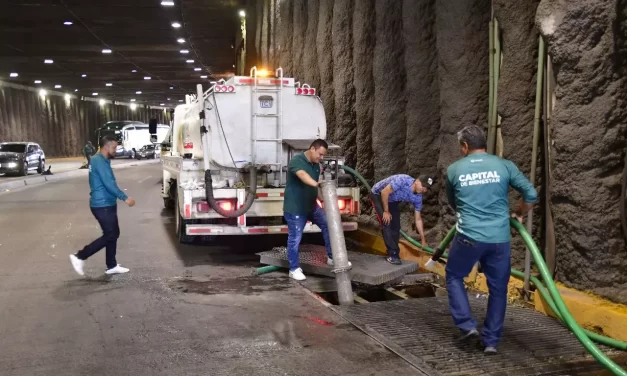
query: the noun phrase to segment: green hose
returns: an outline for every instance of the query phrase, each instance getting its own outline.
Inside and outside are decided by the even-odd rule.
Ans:
[[[623,370],[597,348],[587,337],[602,344],[622,350],[627,350],[627,342],[621,341],[592,332],[581,328],[571,316],[562,299],[548,271],[539,251],[534,241],[521,224],[515,220],[511,220],[512,227],[519,231],[540,269],[541,274],[544,280],[548,281],[549,291],[536,277],[532,276],[531,281],[538,289],[541,295],[558,318],[568,326],[584,346],[598,361],[611,370],[617,375],[627,376],[627,372]],[[400,233],[408,242],[430,254],[434,253],[433,249],[429,247],[424,247],[411,237],[401,230]],[[355,170],[347,166],[340,166],[346,171],[355,176],[370,192],[371,188],[367,181]],[[438,248],[444,251],[456,233],[454,226],[439,245]],[[511,275],[520,279],[524,279],[524,273],[515,269],[511,269]],[[448,258],[448,256],[445,252],[441,257]]]

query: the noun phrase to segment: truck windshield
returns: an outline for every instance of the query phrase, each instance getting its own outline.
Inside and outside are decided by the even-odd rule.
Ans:
[[[0,152],[5,152],[24,153],[26,150],[26,144],[0,144]]]

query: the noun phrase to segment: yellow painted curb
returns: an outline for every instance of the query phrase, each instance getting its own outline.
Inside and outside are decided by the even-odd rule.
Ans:
[[[591,331],[620,340],[627,341],[627,306],[614,303],[589,293],[584,292],[569,288],[558,283],[557,287],[566,305],[574,319],[583,327]],[[361,228],[356,231],[345,233],[347,238],[353,239],[365,252],[376,254],[386,254],[386,248],[382,237],[374,230]],[[405,260],[418,262],[421,271],[426,271],[422,267],[430,258],[429,254],[414,246],[402,239],[399,243],[400,250],[400,257]],[[477,274],[475,267],[465,281],[473,289],[487,293],[488,289],[484,274]],[[508,288],[508,297],[510,301],[520,300],[520,292],[523,287],[523,282],[511,276]],[[533,305],[536,310],[550,316],[556,317],[536,290],[533,299]],[[441,276],[445,275],[444,265],[437,263],[434,272]]]

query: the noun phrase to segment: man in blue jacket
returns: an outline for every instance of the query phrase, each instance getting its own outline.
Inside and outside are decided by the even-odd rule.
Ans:
[[[480,262],[482,270],[486,277],[489,293],[487,312],[481,335],[485,353],[494,354],[501,337],[507,304],[507,288],[510,276],[510,215],[508,196],[509,185],[522,194],[518,207],[511,216],[522,222],[522,217],[531,210],[537,199],[537,194],[532,184],[511,161],[486,153],[486,141],[483,129],[477,126],[467,126],[458,133],[458,140],[463,158],[450,165],[447,170],[446,191],[449,203],[456,212],[457,219],[456,228],[457,233],[452,241],[446,268],[446,283],[451,313],[455,324],[462,331],[461,339],[478,337],[477,323],[472,316],[463,279],[468,275],[476,263]]]
[[[90,199],[91,212],[99,223],[103,232],[102,236],[91,243],[75,254],[70,255],[70,260],[75,271],[80,275],[84,275],[84,264],[87,259],[102,249],[106,247],[106,275],[126,273],[130,270],[117,264],[116,257],[117,240],[120,233],[117,212],[117,199],[123,201],[130,207],[135,206],[135,200],[118,188],[111,166],[110,160],[115,157],[117,142],[112,138],[105,136],[99,142],[101,152],[92,157],[89,169]]]

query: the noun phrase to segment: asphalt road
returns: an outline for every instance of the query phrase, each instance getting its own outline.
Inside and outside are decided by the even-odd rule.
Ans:
[[[80,168],[84,162],[84,159],[79,160],[76,158],[68,159],[55,159],[51,160],[46,163],[46,169],[51,166],[51,172],[54,174],[67,171],[76,170]],[[41,176],[35,171],[30,171],[27,176],[19,176],[3,174],[0,174],[0,184],[16,180],[24,180],[39,176]],[[112,165],[123,163],[133,162],[133,159],[126,158],[117,158],[112,160]]]
[[[101,234],[88,208],[89,191],[86,177],[62,181],[0,194],[0,376],[68,375],[212,375],[414,375],[408,364],[350,325],[307,293],[305,289],[282,273],[251,277],[250,270],[259,263],[256,253],[286,240],[280,238],[264,237],[244,238],[238,241],[222,239],[219,245],[181,246],[174,240],[173,215],[164,211],[160,193],[161,165],[147,165],[115,171],[119,185],[138,201],[133,209],[119,203],[121,235],[118,245],[118,262],[131,269],[130,274],[104,277],[104,250],[89,259],[86,266],[87,277],[79,277],[71,267],[68,256]]]

